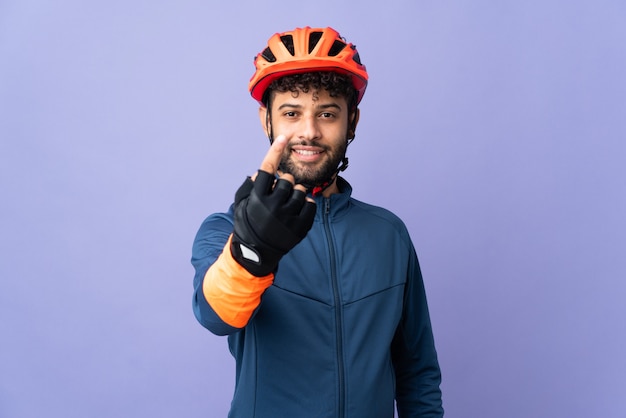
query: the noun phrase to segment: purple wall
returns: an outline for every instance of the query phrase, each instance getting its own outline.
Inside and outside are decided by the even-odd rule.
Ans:
[[[626,4],[622,1],[386,1],[355,9],[331,0],[299,5],[296,11],[275,0],[235,2],[64,1],[4,0],[0,12],[0,417],[225,417],[232,391],[234,366],[224,339],[211,335],[196,323],[191,310],[192,270],[189,260],[193,236],[206,214],[226,208],[242,178],[257,168],[267,146],[246,88],[254,57],[270,34],[298,26],[334,26],[358,47],[371,76],[356,141],[350,148],[351,168],[345,173],[359,199],[389,207],[406,221],[421,259],[444,378],[444,400],[448,417],[515,418],[623,418],[626,414],[626,218]]]

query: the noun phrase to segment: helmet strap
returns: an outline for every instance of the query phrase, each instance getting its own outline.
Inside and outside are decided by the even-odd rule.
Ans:
[[[274,140],[271,121],[270,108],[269,100],[265,108],[267,109],[266,114],[265,122],[266,126],[266,130],[270,145],[272,145]]]

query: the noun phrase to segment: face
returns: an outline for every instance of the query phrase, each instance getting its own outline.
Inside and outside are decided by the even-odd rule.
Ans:
[[[341,97],[331,97],[326,90],[317,92],[299,93],[296,98],[291,92],[274,92],[271,101],[271,127],[274,138],[281,134],[286,136],[289,142],[281,162],[281,170],[292,174],[295,178],[297,183],[309,186],[318,185],[331,179],[346,152],[349,111],[345,99]],[[261,121],[266,131],[270,128],[266,124],[266,108],[260,108],[260,115]]]

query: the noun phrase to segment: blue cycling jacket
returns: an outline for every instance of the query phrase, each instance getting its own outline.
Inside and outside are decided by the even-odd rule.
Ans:
[[[196,269],[193,308],[198,321],[215,334],[228,336],[229,347],[236,361],[236,384],[229,417],[240,418],[317,417],[348,418],[392,418],[396,401],[398,417],[443,417],[440,386],[441,376],[434,344],[423,282],[415,251],[405,226],[400,219],[388,211],[353,199],[350,185],[339,177],[340,193],[328,197],[316,197],[317,211],[314,223],[306,238],[281,259],[276,273],[253,306],[254,310],[245,317],[245,325],[234,326],[219,315],[216,306],[223,303],[220,297],[205,296],[209,271],[222,264],[219,276],[234,265],[215,261],[230,249],[227,244],[233,229],[233,207],[229,212],[211,215],[204,221],[194,241],[192,263]],[[245,276],[243,284],[257,279]],[[236,311],[238,307],[231,304],[227,308]]]

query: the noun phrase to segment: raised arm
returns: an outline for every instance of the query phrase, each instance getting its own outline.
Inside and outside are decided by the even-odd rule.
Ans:
[[[232,230],[224,223],[216,223],[218,230],[211,230],[212,222],[203,224],[194,244],[193,262],[196,269],[194,311],[200,323],[216,334],[228,334],[244,327],[249,321],[260,303],[263,292],[272,284],[275,271],[282,256],[303,239],[312,225],[315,212],[315,203],[306,197],[305,188],[294,184],[293,176],[285,174],[276,179],[279,164],[288,140],[280,134],[272,144],[257,173],[246,180],[236,193],[232,221]],[[210,258],[216,244],[223,245],[222,250],[215,261],[202,258],[203,251]],[[225,231],[233,231],[228,236]]]

